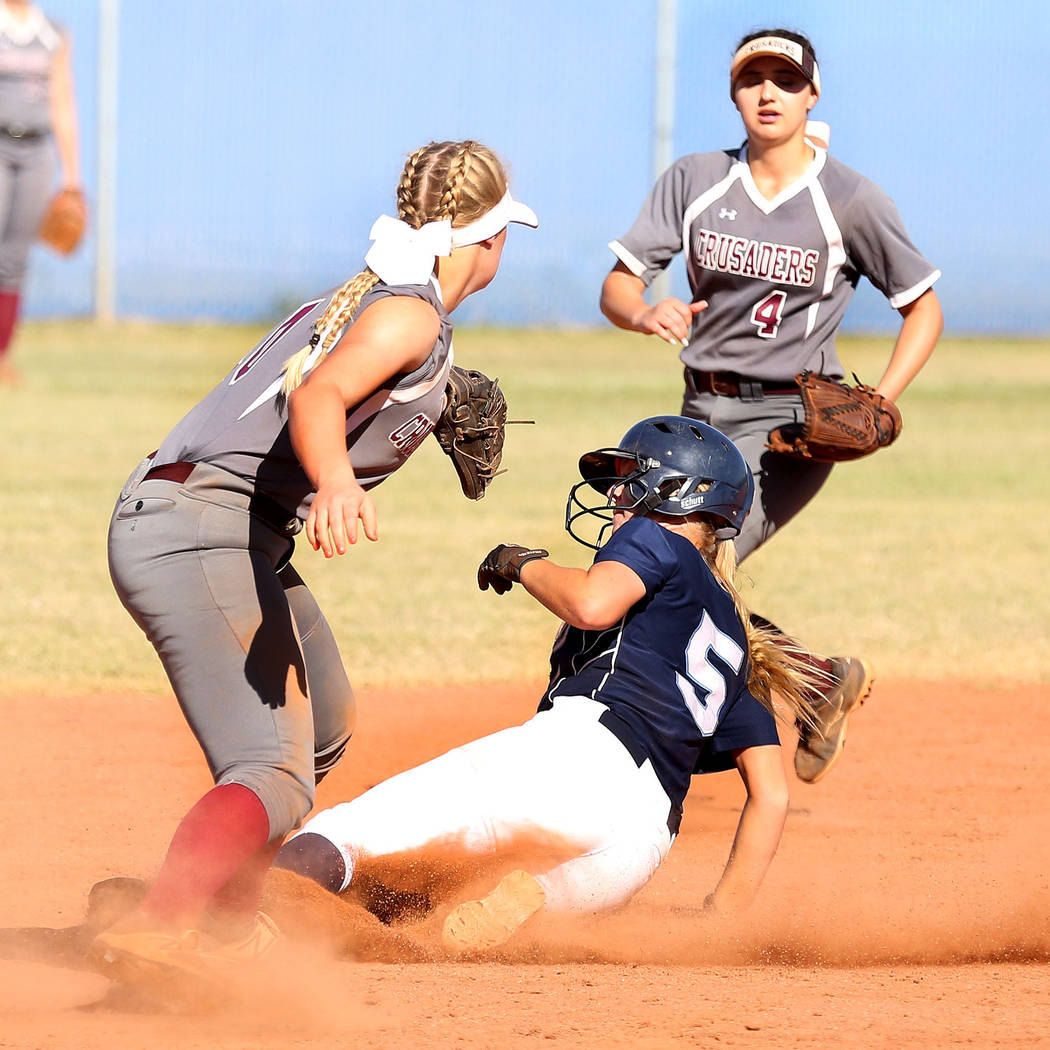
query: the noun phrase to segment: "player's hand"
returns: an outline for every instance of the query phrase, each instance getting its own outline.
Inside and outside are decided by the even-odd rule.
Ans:
[[[357,543],[359,519],[365,536],[372,541],[378,540],[376,508],[371,498],[348,470],[320,484],[305,524],[306,537],[314,550],[321,550],[326,558],[345,553],[348,546]]]
[[[708,302],[704,300],[688,304],[674,297],[670,297],[649,308],[637,318],[638,331],[648,334],[653,334],[673,345],[687,347],[693,319],[708,307]]]
[[[479,589],[483,591],[491,587],[497,595],[502,595],[511,589],[513,584],[520,581],[521,568],[530,561],[549,557],[549,551],[539,548],[528,548],[514,544],[501,544],[491,550],[479,566],[477,577]]]

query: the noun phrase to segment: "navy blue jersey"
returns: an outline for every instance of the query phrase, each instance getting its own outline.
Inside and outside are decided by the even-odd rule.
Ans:
[[[556,696],[585,695],[607,706],[610,711],[601,718],[640,762],[648,758],[674,806],[680,811],[692,775],[732,768],[734,750],[779,742],[774,718],[747,689],[748,665],[745,633],[730,595],[719,585],[702,556],[690,541],[647,518],[632,518],[613,533],[594,561],[617,561],[634,571],[645,584],[646,594],[618,623],[602,631],[586,631],[564,624],[551,653],[551,680],[539,709],[549,708]]]

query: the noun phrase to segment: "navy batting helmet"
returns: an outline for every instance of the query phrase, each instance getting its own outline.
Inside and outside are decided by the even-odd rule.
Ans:
[[[630,499],[618,505],[642,515],[654,512],[679,517],[701,512],[715,519],[717,539],[728,539],[737,536],[753,500],[754,484],[751,472],[737,447],[716,428],[686,417],[669,415],[649,418],[630,427],[617,448],[606,448],[587,453],[580,458],[579,467],[583,481],[573,486],[568,496],[565,527],[576,541],[598,550],[613,522],[613,491],[621,485]],[[592,515],[604,521],[595,544],[577,534],[573,525],[584,515]],[[600,493],[607,502],[596,507],[583,502],[580,490],[589,487]]]

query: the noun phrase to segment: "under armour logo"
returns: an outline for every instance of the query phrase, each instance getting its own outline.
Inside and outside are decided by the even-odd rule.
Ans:
[[[737,214],[737,210],[733,209],[721,208],[718,218],[723,219],[735,220]]]

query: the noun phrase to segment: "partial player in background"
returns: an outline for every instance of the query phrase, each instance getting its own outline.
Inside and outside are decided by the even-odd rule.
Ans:
[[[333,635],[310,592],[289,562],[303,518],[308,542],[328,558],[345,553],[360,535],[378,540],[377,511],[369,491],[400,468],[440,420],[452,363],[452,309],[494,279],[511,222],[537,225],[531,210],[511,197],[500,159],[478,142],[434,142],[409,155],[397,191],[398,220],[385,215],[375,223],[365,269],[342,285],[303,304],[253,348],[132,473],[118,499],[109,532],[110,573],[121,600],[157,650],[184,714],[202,748],[216,785],[189,811],[176,831],[163,865],[137,912],[100,937],[92,949],[96,962],[115,978],[135,982],[155,974],[195,973],[237,964],[264,951],[276,937],[272,924],[257,912],[263,877],[284,837],[298,826],[313,805],[315,783],[340,760],[354,727],[354,698]]]
[[[431,882],[427,848],[495,861],[538,839],[566,856],[508,874],[487,897],[457,906],[444,920],[443,939],[450,951],[477,951],[498,946],[537,910],[588,914],[626,903],[652,877],[678,832],[691,775],[736,768],[748,789],[730,859],[706,906],[715,912],[739,909],[753,898],[777,849],[787,811],[788,794],[771,699],[775,689],[793,718],[812,722],[807,696],[813,673],[751,623],[732,582],[735,566],[733,542],[752,503],[752,476],[740,453],[718,430],[689,419],[669,415],[644,420],[630,429],[617,447],[589,452],[580,459],[581,482],[571,489],[565,523],[572,536],[598,552],[589,570],[556,565],[542,549],[500,544],[479,568],[479,586],[503,594],[517,583],[564,621],[552,651],[550,684],[532,720],[465,745],[315,816],[279,852],[276,865],[304,874],[336,893],[358,889],[395,863],[399,892],[426,891]],[[590,542],[576,530],[590,514],[602,521],[596,541]],[[598,505],[580,496],[592,488],[602,495]]]
[[[55,186],[55,152],[59,160],[59,189],[84,204],[80,186],[78,134],[71,62],[70,35],[27,0],[0,0],[0,384],[16,384],[19,375],[9,359],[10,346],[17,326],[30,246],[37,236]]]
[[[879,399],[897,400],[931,354],[944,324],[933,285],[940,275],[911,244],[894,203],[875,185],[826,153],[828,127],[806,122],[821,93],[820,73],[810,40],[792,31],[768,28],[743,38],[731,62],[730,93],[748,135],[741,148],[683,156],[660,178],[628,233],[610,245],[618,260],[602,286],[601,309],[620,328],[655,335],[681,349],[686,385],[682,413],[720,428],[739,446],[755,476],[756,503],[736,543],[741,561],[789,522],[819,491],[833,468],[794,444],[792,454],[767,447],[774,431],[790,440],[807,426],[797,377],[808,371],[842,379],[844,372],[835,349],[835,335],[860,276],[867,276],[904,318],[890,360],[874,392],[868,452],[892,441],[900,426],[881,426],[896,411]],[[850,656],[813,657],[813,666],[833,677],[817,708],[819,732],[801,726],[795,765],[800,779],[814,783],[826,773],[842,750],[848,716],[868,694],[874,675],[865,660]],[[692,300],[667,298],[650,306],[642,296],[650,281],[684,250]]]

